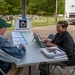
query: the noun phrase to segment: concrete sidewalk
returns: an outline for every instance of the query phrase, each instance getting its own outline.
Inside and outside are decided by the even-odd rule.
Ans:
[[[43,27],[37,27],[31,28],[31,30],[42,37],[47,37],[50,33],[54,33],[55,35],[56,31],[56,26],[45,26]],[[68,30],[69,32],[72,36],[75,42],[75,26],[69,25]],[[36,66],[32,66],[32,75],[39,75],[39,71],[38,71]],[[5,35],[8,39],[11,43],[12,42],[11,39],[11,34],[12,30],[8,31],[7,31]],[[61,71],[63,74],[64,75],[70,75],[70,71],[69,73],[68,70],[63,69],[58,66],[58,67]],[[21,75],[28,75],[28,67],[26,65],[25,69],[25,73]],[[54,75],[61,75],[56,69],[53,74]],[[75,73],[73,74],[74,75],[75,75]]]

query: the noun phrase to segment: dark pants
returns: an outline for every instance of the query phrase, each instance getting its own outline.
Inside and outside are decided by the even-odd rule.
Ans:
[[[48,63],[44,63],[39,65],[40,75],[49,75],[49,64]]]

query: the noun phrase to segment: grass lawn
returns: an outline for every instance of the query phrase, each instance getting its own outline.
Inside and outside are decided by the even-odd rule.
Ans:
[[[56,24],[55,19],[55,17],[44,17],[44,16],[40,19],[34,19],[36,20],[33,19],[31,23],[32,23],[32,27],[42,26],[55,25]],[[57,21],[62,20],[65,18],[63,17],[59,17],[58,16]]]
[[[43,16],[43,17],[35,19],[33,18],[31,21],[31,27],[46,26],[51,25],[56,25],[55,18],[56,17],[48,17],[50,16],[47,17]],[[8,30],[13,30],[14,28],[14,20],[10,21],[7,21],[12,24],[11,28],[8,28]],[[62,20],[65,18],[63,17],[59,17],[58,16],[57,21]]]

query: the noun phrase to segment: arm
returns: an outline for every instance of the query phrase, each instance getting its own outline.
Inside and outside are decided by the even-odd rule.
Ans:
[[[44,38],[43,36],[42,40],[44,43],[49,42],[51,42],[53,40],[49,38]]]
[[[3,51],[11,56],[15,57],[15,58],[19,59],[23,58],[26,52],[26,50],[24,46],[22,45],[18,48],[15,46],[13,46],[8,42],[9,41],[2,38],[0,44],[1,42],[0,47],[0,49],[3,50]]]
[[[58,45],[54,44],[54,42],[56,39],[58,34],[55,34],[53,38],[53,39],[46,41],[46,45],[49,46],[54,46],[58,47]]]
[[[57,47],[59,46],[55,44],[50,42],[46,42],[47,47],[48,46],[52,46],[50,47],[54,46]]]
[[[74,43],[72,37],[67,36],[65,37],[64,38],[63,43],[63,47],[61,48],[60,46],[59,48],[63,49],[69,57],[70,56],[73,54],[73,47]]]

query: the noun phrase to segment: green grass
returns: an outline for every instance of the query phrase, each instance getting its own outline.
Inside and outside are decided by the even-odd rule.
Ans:
[[[14,25],[13,25],[9,28],[6,29],[8,30],[14,30]]]
[[[9,29],[8,27],[7,30],[14,30],[14,20],[10,21],[6,21],[12,25]]]
[[[34,20],[34,18],[31,22],[32,24],[32,27],[42,26],[55,25],[56,24],[55,19],[55,17],[47,17],[49,18],[45,17],[40,18],[42,19],[38,19]],[[58,16],[57,21],[65,19],[63,17],[59,17]]]
[[[52,19],[48,18],[47,20],[47,17],[43,17],[40,19],[33,20],[35,19],[33,19],[31,23],[32,23],[32,27],[43,26],[47,26],[53,24],[51,25],[55,24],[54,19],[55,18],[50,18]]]
[[[32,19],[31,22],[31,27],[36,27],[43,26],[56,25],[55,18],[56,17],[49,17],[48,15],[48,18],[44,16],[40,19],[39,18],[35,19]],[[7,29],[9,30],[13,30],[14,28],[14,19],[13,21],[9,21],[7,22],[12,24],[13,25],[9,28]],[[57,21],[62,20],[65,18],[63,17],[59,17],[58,16]]]

